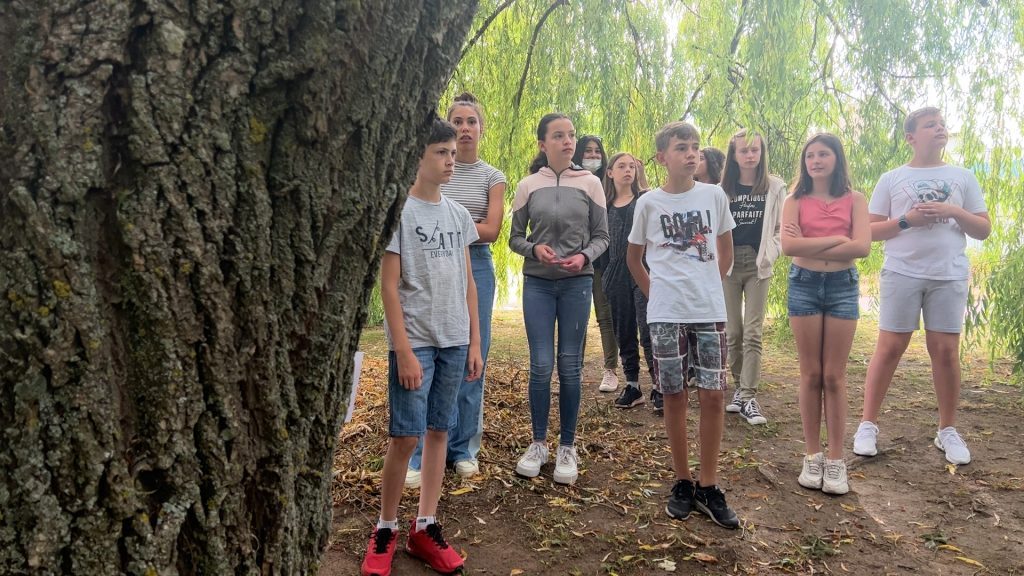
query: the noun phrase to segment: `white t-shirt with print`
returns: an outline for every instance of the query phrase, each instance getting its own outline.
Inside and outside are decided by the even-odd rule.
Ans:
[[[718,264],[717,237],[736,227],[730,210],[728,197],[720,186],[697,182],[691,190],[680,193],[669,193],[660,188],[646,192],[637,200],[632,228],[628,238],[629,243],[644,246],[651,280],[647,322],[692,323],[722,322],[727,319],[723,287]]]
[[[869,202],[869,213],[893,219],[903,216],[917,204],[930,201],[945,202],[961,207],[973,215],[987,211],[980,185],[972,172],[962,167],[947,165],[924,168],[917,168],[904,165],[882,175],[875,187]],[[904,230],[884,243],[885,260],[882,268],[915,278],[938,280],[961,280],[969,277],[969,262],[965,253],[966,235],[953,218],[943,221]]]

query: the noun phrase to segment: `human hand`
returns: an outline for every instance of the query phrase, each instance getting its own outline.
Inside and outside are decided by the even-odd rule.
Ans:
[[[472,381],[478,379],[482,373],[483,363],[481,352],[479,345],[470,345],[467,356],[466,367],[467,375],[465,379],[467,381]]]
[[[910,225],[912,227],[920,227],[934,222],[934,219],[924,214],[920,208],[921,205],[919,204],[906,213],[904,217]]]
[[[562,260],[559,264],[564,271],[572,273],[579,273],[585,265],[586,261],[584,254],[577,254]]]
[[[935,222],[952,218],[956,218],[962,210],[960,207],[944,202],[926,202],[917,205],[916,209],[920,211],[924,216],[930,218]]]
[[[399,383],[407,390],[417,390],[422,387],[423,374],[422,367],[411,349],[403,352],[396,352],[396,357]]]
[[[546,265],[554,265],[560,263],[560,259],[556,253],[547,244],[536,244],[533,250],[534,256],[542,263]]]
[[[799,225],[795,223],[791,222],[786,224],[783,231],[788,237],[797,238],[802,238],[802,231]]]

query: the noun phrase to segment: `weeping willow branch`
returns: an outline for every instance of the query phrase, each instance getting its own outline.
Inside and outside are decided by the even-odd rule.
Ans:
[[[502,12],[513,4],[517,0],[506,0],[495,9],[483,22],[480,27],[470,40],[465,45],[459,57],[460,62],[473,47],[494,21]]]
[[[515,128],[518,122],[521,101],[531,64],[533,54],[541,31],[548,17],[560,6],[568,4],[568,0],[556,0],[547,8],[534,28],[527,54],[525,63],[516,94],[513,100],[513,128],[509,132],[509,141],[511,143]]]

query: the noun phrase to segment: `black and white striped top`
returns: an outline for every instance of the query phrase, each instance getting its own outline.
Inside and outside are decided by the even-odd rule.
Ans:
[[[471,164],[455,162],[454,174],[448,183],[441,186],[441,190],[444,195],[465,207],[469,212],[474,222],[483,221],[487,215],[489,191],[494,185],[507,182],[503,173],[482,160],[476,162]]]

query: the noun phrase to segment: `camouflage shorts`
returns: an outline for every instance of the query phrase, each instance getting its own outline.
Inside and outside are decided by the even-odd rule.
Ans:
[[[689,384],[689,379],[693,378],[695,387],[711,390],[727,390],[726,366],[727,348],[725,326],[725,322],[685,324],[659,322],[649,324],[654,361],[654,371],[660,384],[662,393],[673,394],[683,391]]]

